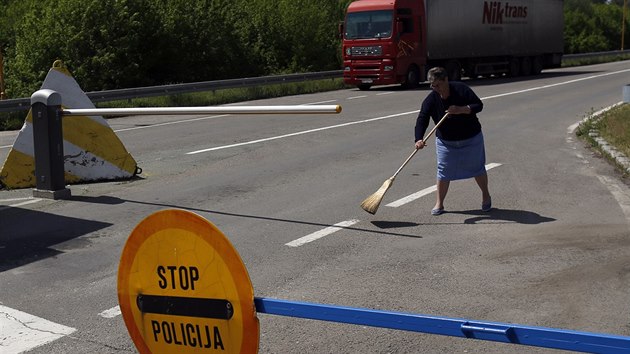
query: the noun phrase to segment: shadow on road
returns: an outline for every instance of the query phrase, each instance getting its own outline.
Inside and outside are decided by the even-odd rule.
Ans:
[[[459,211],[448,211],[448,213],[470,215],[471,217],[465,220],[463,224],[475,224],[480,221],[486,222],[490,220],[498,221],[502,221],[521,224],[538,224],[555,221],[556,219],[545,217],[533,212],[522,210],[500,209],[495,208],[488,212],[482,212],[481,210]]]
[[[0,272],[2,272],[63,253],[51,247],[52,246],[99,230],[112,225],[107,223],[63,216],[37,211],[13,207],[2,210],[2,215],[0,219]]]
[[[113,224],[56,215],[43,212],[17,208],[3,209],[0,224],[0,272],[14,268],[63,253],[51,246],[109,227]],[[495,222],[500,223],[535,224],[556,221],[552,218],[545,217],[531,211],[502,209],[494,209],[486,213],[479,210],[456,211],[447,211],[446,214],[460,214],[468,216],[461,224],[471,224]],[[90,203],[113,205],[127,203],[133,203],[171,208],[177,208],[197,212],[243,218],[247,218],[278,222],[329,227],[334,225],[307,221],[276,218],[260,215],[243,214],[214,210],[194,208],[176,205],[128,200],[115,197],[103,196],[96,197],[74,196],[69,200]],[[347,230],[384,235],[423,238],[417,234],[383,231],[389,229],[397,229],[420,226],[424,223],[401,221],[370,221],[377,229],[362,228],[349,226],[339,228]],[[439,217],[433,221],[441,222]]]

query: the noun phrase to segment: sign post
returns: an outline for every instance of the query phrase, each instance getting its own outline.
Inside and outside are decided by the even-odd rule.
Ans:
[[[172,209],[154,213],[145,219],[133,230],[124,247],[118,273],[118,298],[123,317],[131,337],[140,353],[168,353],[173,352],[198,353],[257,353],[259,341],[259,324],[255,309],[253,289],[247,270],[240,257],[225,235],[210,222],[196,214],[182,210]]]

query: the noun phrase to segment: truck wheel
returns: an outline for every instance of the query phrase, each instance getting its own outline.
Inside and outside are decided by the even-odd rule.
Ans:
[[[520,63],[518,59],[516,58],[512,58],[509,63],[509,71],[508,73],[510,77],[515,77],[519,76],[520,72]]]
[[[521,73],[523,76],[527,76],[531,75],[532,71],[532,66],[531,61],[529,57],[523,57],[521,61]]]
[[[461,81],[461,68],[460,64],[456,61],[449,61],[446,65],[445,69],[447,73],[449,81]]]
[[[371,86],[370,84],[360,84],[356,86],[360,89],[358,90],[364,91],[369,90]]]
[[[404,84],[403,82],[403,87],[409,89],[414,89],[418,87],[419,83],[419,72],[417,67],[412,65],[408,70],[406,76]]]
[[[542,71],[543,68],[542,59],[540,56],[537,56],[533,58],[532,70],[532,74],[535,75],[539,75]]]

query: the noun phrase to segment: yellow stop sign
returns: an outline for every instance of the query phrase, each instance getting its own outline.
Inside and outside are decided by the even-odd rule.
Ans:
[[[124,246],[118,272],[118,297],[121,310],[126,326],[139,353],[257,353],[259,341],[259,324],[255,310],[253,288],[245,266],[237,252],[223,233],[211,223],[197,214],[183,210],[171,209],[153,213],[135,227]]]

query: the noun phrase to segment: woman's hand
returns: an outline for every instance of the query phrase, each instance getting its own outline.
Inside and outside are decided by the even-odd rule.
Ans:
[[[450,105],[446,111],[447,112],[450,114],[456,115],[459,114],[468,114],[472,113],[470,106],[458,106],[452,105],[451,107]]]

